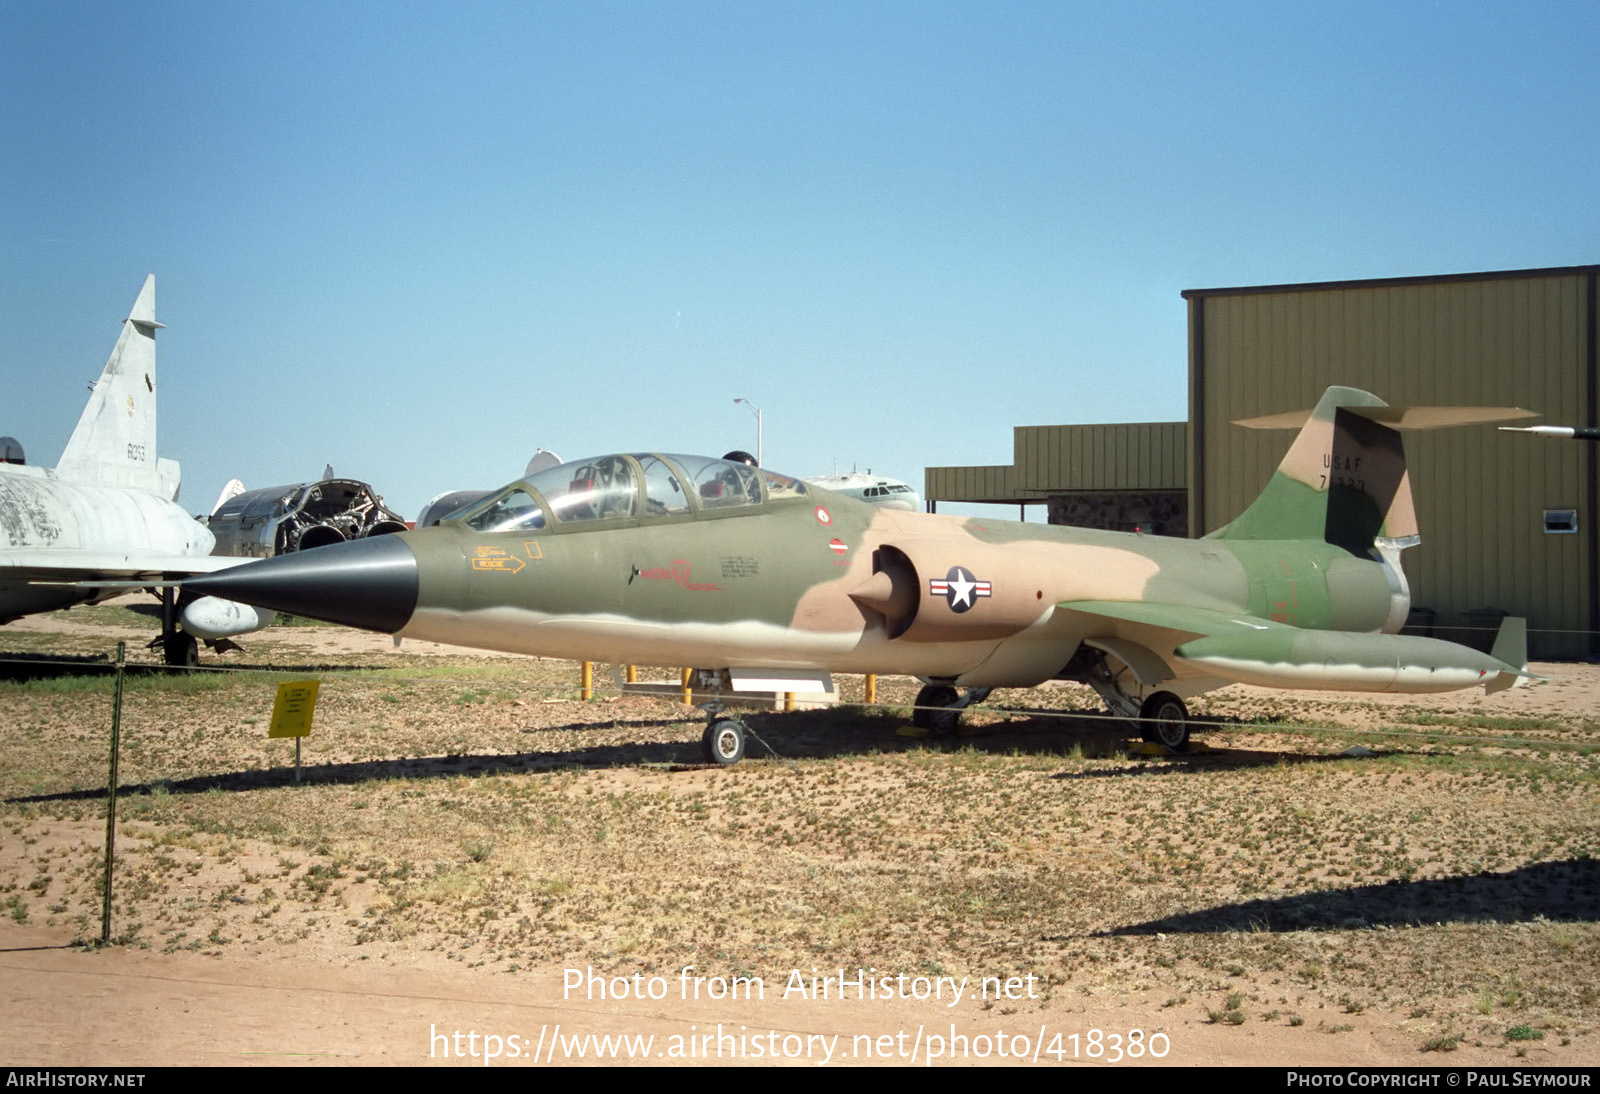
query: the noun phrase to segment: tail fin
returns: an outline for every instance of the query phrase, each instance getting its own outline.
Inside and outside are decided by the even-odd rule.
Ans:
[[[245,487],[240,479],[236,478],[229,480],[222,490],[215,504],[210,511],[213,516],[225,503],[246,492]]]
[[[69,481],[150,491],[168,498],[177,497],[178,469],[176,462],[157,459],[155,331],[163,326],[155,320],[154,304],[155,286],[153,273],[147,277],[99,379],[94,383],[90,397],[56,467],[57,476]]]
[[[1300,432],[1261,495],[1235,520],[1213,534],[1222,539],[1247,540],[1320,539],[1365,557],[1375,546],[1404,547],[1420,541],[1400,430],[1435,428],[1533,417],[1531,412],[1514,408],[1437,407],[1392,407],[1366,391],[1338,386],[1328,388],[1313,411],[1241,420],[1234,424],[1261,429],[1301,427]]]
[[[1489,655],[1513,669],[1513,673],[1501,673],[1485,686],[1485,694],[1492,694],[1510,687],[1527,687],[1532,674],[1528,672],[1528,663],[1526,633],[1526,619],[1521,617],[1506,617],[1503,621]]]

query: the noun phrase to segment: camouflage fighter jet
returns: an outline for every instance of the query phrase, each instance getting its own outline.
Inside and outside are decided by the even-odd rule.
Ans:
[[[1240,423],[1260,427],[1304,425],[1266,489],[1237,520],[1201,540],[913,513],[872,506],[766,470],[706,457],[624,453],[559,465],[515,482],[441,525],[284,556],[185,581],[185,589],[370,630],[499,651],[658,666],[707,665],[724,681],[783,672],[908,674],[924,680],[915,722],[936,731],[953,729],[963,710],[996,687],[1028,687],[1058,678],[1088,683],[1148,738],[1181,750],[1190,736],[1185,697],[1237,681],[1273,687],[1413,692],[1508,686],[1526,672],[1522,621],[1509,619],[1490,655],[1448,641],[1398,634],[1410,602],[1398,552],[1418,539],[1398,429],[1504,419],[1508,413],[1468,408],[1396,408],[1354,388],[1330,388],[1314,411]],[[704,745],[712,762],[735,763],[744,753],[744,728],[713,705]]]

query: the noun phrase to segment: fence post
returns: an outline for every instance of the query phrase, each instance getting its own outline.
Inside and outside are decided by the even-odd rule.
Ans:
[[[113,702],[107,799],[106,841],[103,886],[103,900],[101,934],[101,944],[109,944],[111,937],[111,913],[117,796],[119,777],[120,721],[125,665],[125,642],[119,641],[117,647]]]

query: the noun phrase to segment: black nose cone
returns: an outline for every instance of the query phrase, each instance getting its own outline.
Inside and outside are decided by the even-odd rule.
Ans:
[[[183,581],[185,591],[382,633],[396,633],[409,622],[417,603],[419,581],[416,557],[399,535],[381,536],[324,546],[266,559]]]

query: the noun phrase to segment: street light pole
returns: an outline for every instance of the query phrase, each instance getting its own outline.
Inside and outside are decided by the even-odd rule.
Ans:
[[[757,424],[757,446],[756,461],[758,466],[764,466],[762,446],[762,410],[745,398],[735,398],[733,403],[745,405],[755,413]]]

